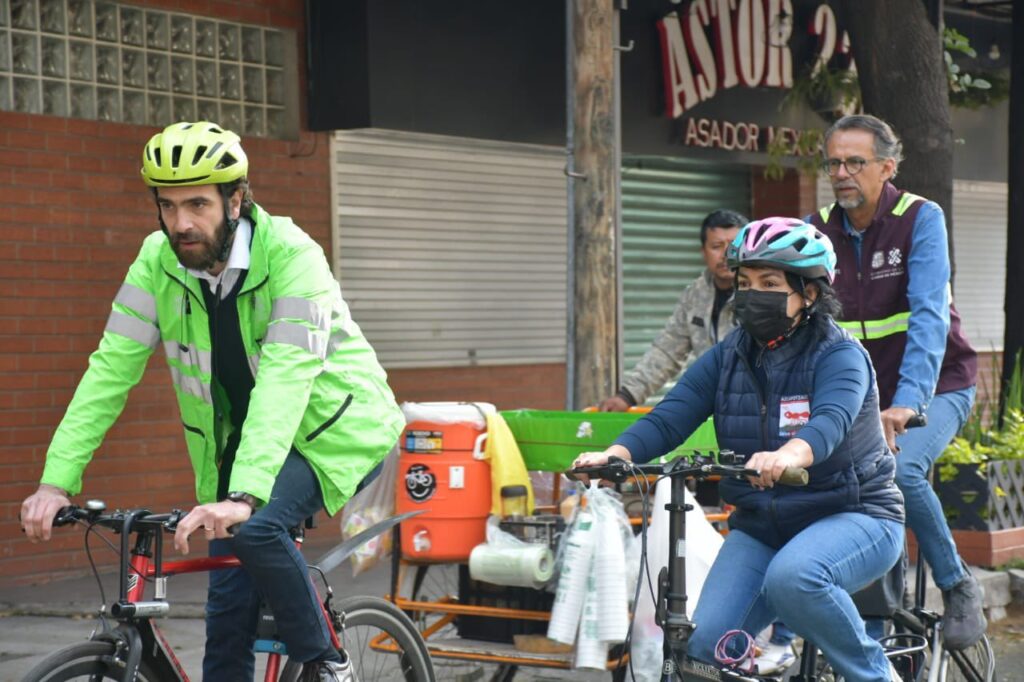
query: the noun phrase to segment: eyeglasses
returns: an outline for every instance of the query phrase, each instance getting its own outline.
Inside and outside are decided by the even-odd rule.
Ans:
[[[833,176],[837,175],[841,166],[845,166],[847,172],[851,177],[861,172],[868,163],[873,162],[877,162],[886,160],[880,158],[866,159],[854,156],[843,160],[835,158],[830,158],[823,161],[820,165],[821,171],[829,176]]]

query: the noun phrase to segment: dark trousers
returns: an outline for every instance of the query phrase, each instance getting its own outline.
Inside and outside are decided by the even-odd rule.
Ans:
[[[310,579],[306,562],[287,532],[323,507],[322,494],[316,477],[303,457],[292,449],[275,481],[270,501],[245,522],[233,538],[215,540],[210,543],[210,556],[234,554],[241,560],[242,568],[211,572],[206,611],[206,648],[203,661],[203,680],[251,682],[254,674],[254,656],[252,648],[255,637],[260,596],[266,600],[274,615],[279,637],[285,643],[289,657],[301,661],[341,659],[332,645],[318,596]]]

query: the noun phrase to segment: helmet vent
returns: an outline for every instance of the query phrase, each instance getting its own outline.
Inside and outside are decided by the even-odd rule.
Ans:
[[[194,166],[198,164],[206,150],[206,146],[199,146],[196,150],[193,157],[191,164]]]
[[[172,149],[171,167],[175,168],[179,167],[182,148],[180,145],[175,145]]]
[[[802,238],[793,243],[793,247],[799,252],[803,252],[803,250],[808,243],[808,241],[806,238]]]
[[[154,161],[157,166],[161,166],[161,153],[160,148],[154,148],[153,153]]]
[[[221,159],[216,168],[219,170],[231,167],[236,163],[237,163],[237,159],[229,153],[225,152],[222,156]]]

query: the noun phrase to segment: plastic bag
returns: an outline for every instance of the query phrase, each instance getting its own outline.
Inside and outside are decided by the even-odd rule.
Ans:
[[[525,486],[527,490],[527,513],[532,513],[535,506],[532,484],[517,443],[504,418],[498,413],[486,415],[487,433],[484,457],[490,461],[492,488],[492,505],[491,514],[502,515],[502,504],[501,491],[503,487],[517,485]]]
[[[724,539],[706,519],[701,507],[687,489],[684,500],[694,508],[686,514],[686,571],[687,613],[691,618],[708,574]],[[656,682],[661,679],[661,667],[663,631],[655,622],[655,605],[645,580],[635,611],[631,645],[634,675],[638,682]],[[666,567],[669,551],[668,545],[669,515],[665,507],[671,497],[671,480],[665,478],[656,487],[651,508],[652,519],[648,528],[647,565],[654,584],[662,567]]]
[[[373,525],[394,515],[395,511],[395,481],[397,474],[399,454],[396,446],[387,456],[383,462],[379,475],[368,485],[351,498],[342,509],[340,526],[343,538],[347,540]],[[381,560],[389,556],[392,548],[392,532],[385,532],[368,541],[355,550],[351,557],[354,577],[373,567]]]

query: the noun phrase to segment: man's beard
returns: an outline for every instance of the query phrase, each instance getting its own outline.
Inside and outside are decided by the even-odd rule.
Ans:
[[[840,188],[834,187],[837,202],[840,207],[846,210],[856,209],[865,203],[866,198],[857,186],[847,186],[849,187]],[[857,191],[855,197],[840,198],[839,193],[839,189],[848,189]]]
[[[199,230],[174,235],[171,239],[171,245],[181,264],[187,268],[200,271],[207,271],[217,263],[227,241],[229,237],[226,221],[222,219],[212,238],[206,238]],[[201,245],[198,250],[181,250],[180,241],[187,236],[190,240],[199,239]]]

